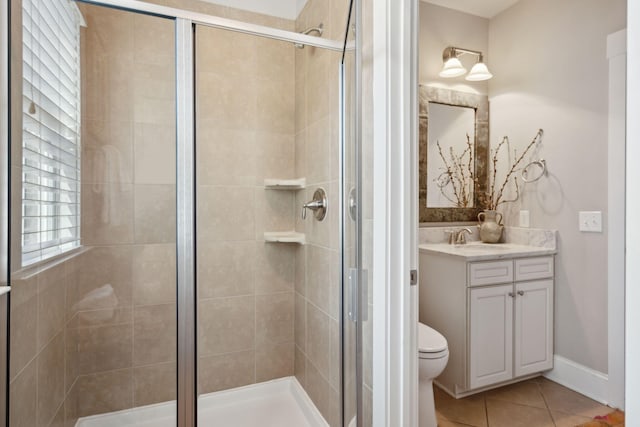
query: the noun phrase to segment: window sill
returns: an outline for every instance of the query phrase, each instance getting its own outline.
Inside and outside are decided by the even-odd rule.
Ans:
[[[92,248],[84,246],[80,246],[52,257],[35,263],[22,268],[10,274],[11,281],[18,280],[27,280],[47,270],[57,266],[83,254]]]

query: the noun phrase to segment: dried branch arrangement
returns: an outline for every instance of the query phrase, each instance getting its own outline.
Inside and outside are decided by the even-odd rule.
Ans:
[[[537,143],[541,141],[543,134],[543,130],[539,129],[533,140],[529,143],[521,155],[519,156],[514,148],[514,157],[515,161],[511,166],[501,186],[497,188],[496,181],[498,157],[500,151],[503,146],[510,148],[509,138],[506,135],[494,150],[490,150],[492,154],[491,159],[492,173],[491,171],[489,192],[478,194],[480,205],[483,209],[490,210],[496,210],[499,205],[510,202],[515,202],[519,197],[519,187],[515,173],[519,170],[518,167],[527,154]],[[505,191],[508,185],[512,181],[515,187],[515,197],[512,199],[502,199],[505,195]]]
[[[473,157],[473,148],[468,134],[466,135],[466,147],[460,155],[456,155],[452,147],[450,147],[448,160],[445,156],[439,141],[436,141],[440,156],[445,166],[445,170],[436,180],[441,193],[446,199],[455,204],[455,207],[464,208],[473,206],[473,190],[475,181]],[[448,184],[451,184],[453,193],[455,200],[445,193]]]

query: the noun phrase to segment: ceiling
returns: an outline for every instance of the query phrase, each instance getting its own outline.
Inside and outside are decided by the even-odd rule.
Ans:
[[[423,0],[425,2],[452,9],[468,13],[474,15],[486,18],[492,18],[501,12],[519,1],[520,0]]]

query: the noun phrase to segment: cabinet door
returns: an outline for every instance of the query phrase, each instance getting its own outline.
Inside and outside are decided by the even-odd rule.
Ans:
[[[469,376],[469,387],[472,389],[493,384],[511,379],[513,372],[513,285],[503,285],[481,288],[473,288],[469,290]]]
[[[515,373],[516,377],[551,369],[553,365],[553,281],[548,279],[539,281],[516,283],[515,334],[515,364]]]

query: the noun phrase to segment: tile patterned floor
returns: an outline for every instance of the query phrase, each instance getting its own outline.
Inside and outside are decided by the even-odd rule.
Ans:
[[[538,377],[530,380],[456,400],[437,387],[434,387],[435,403],[439,427],[573,427],[591,420],[595,416],[608,414],[612,409],[542,377]]]

